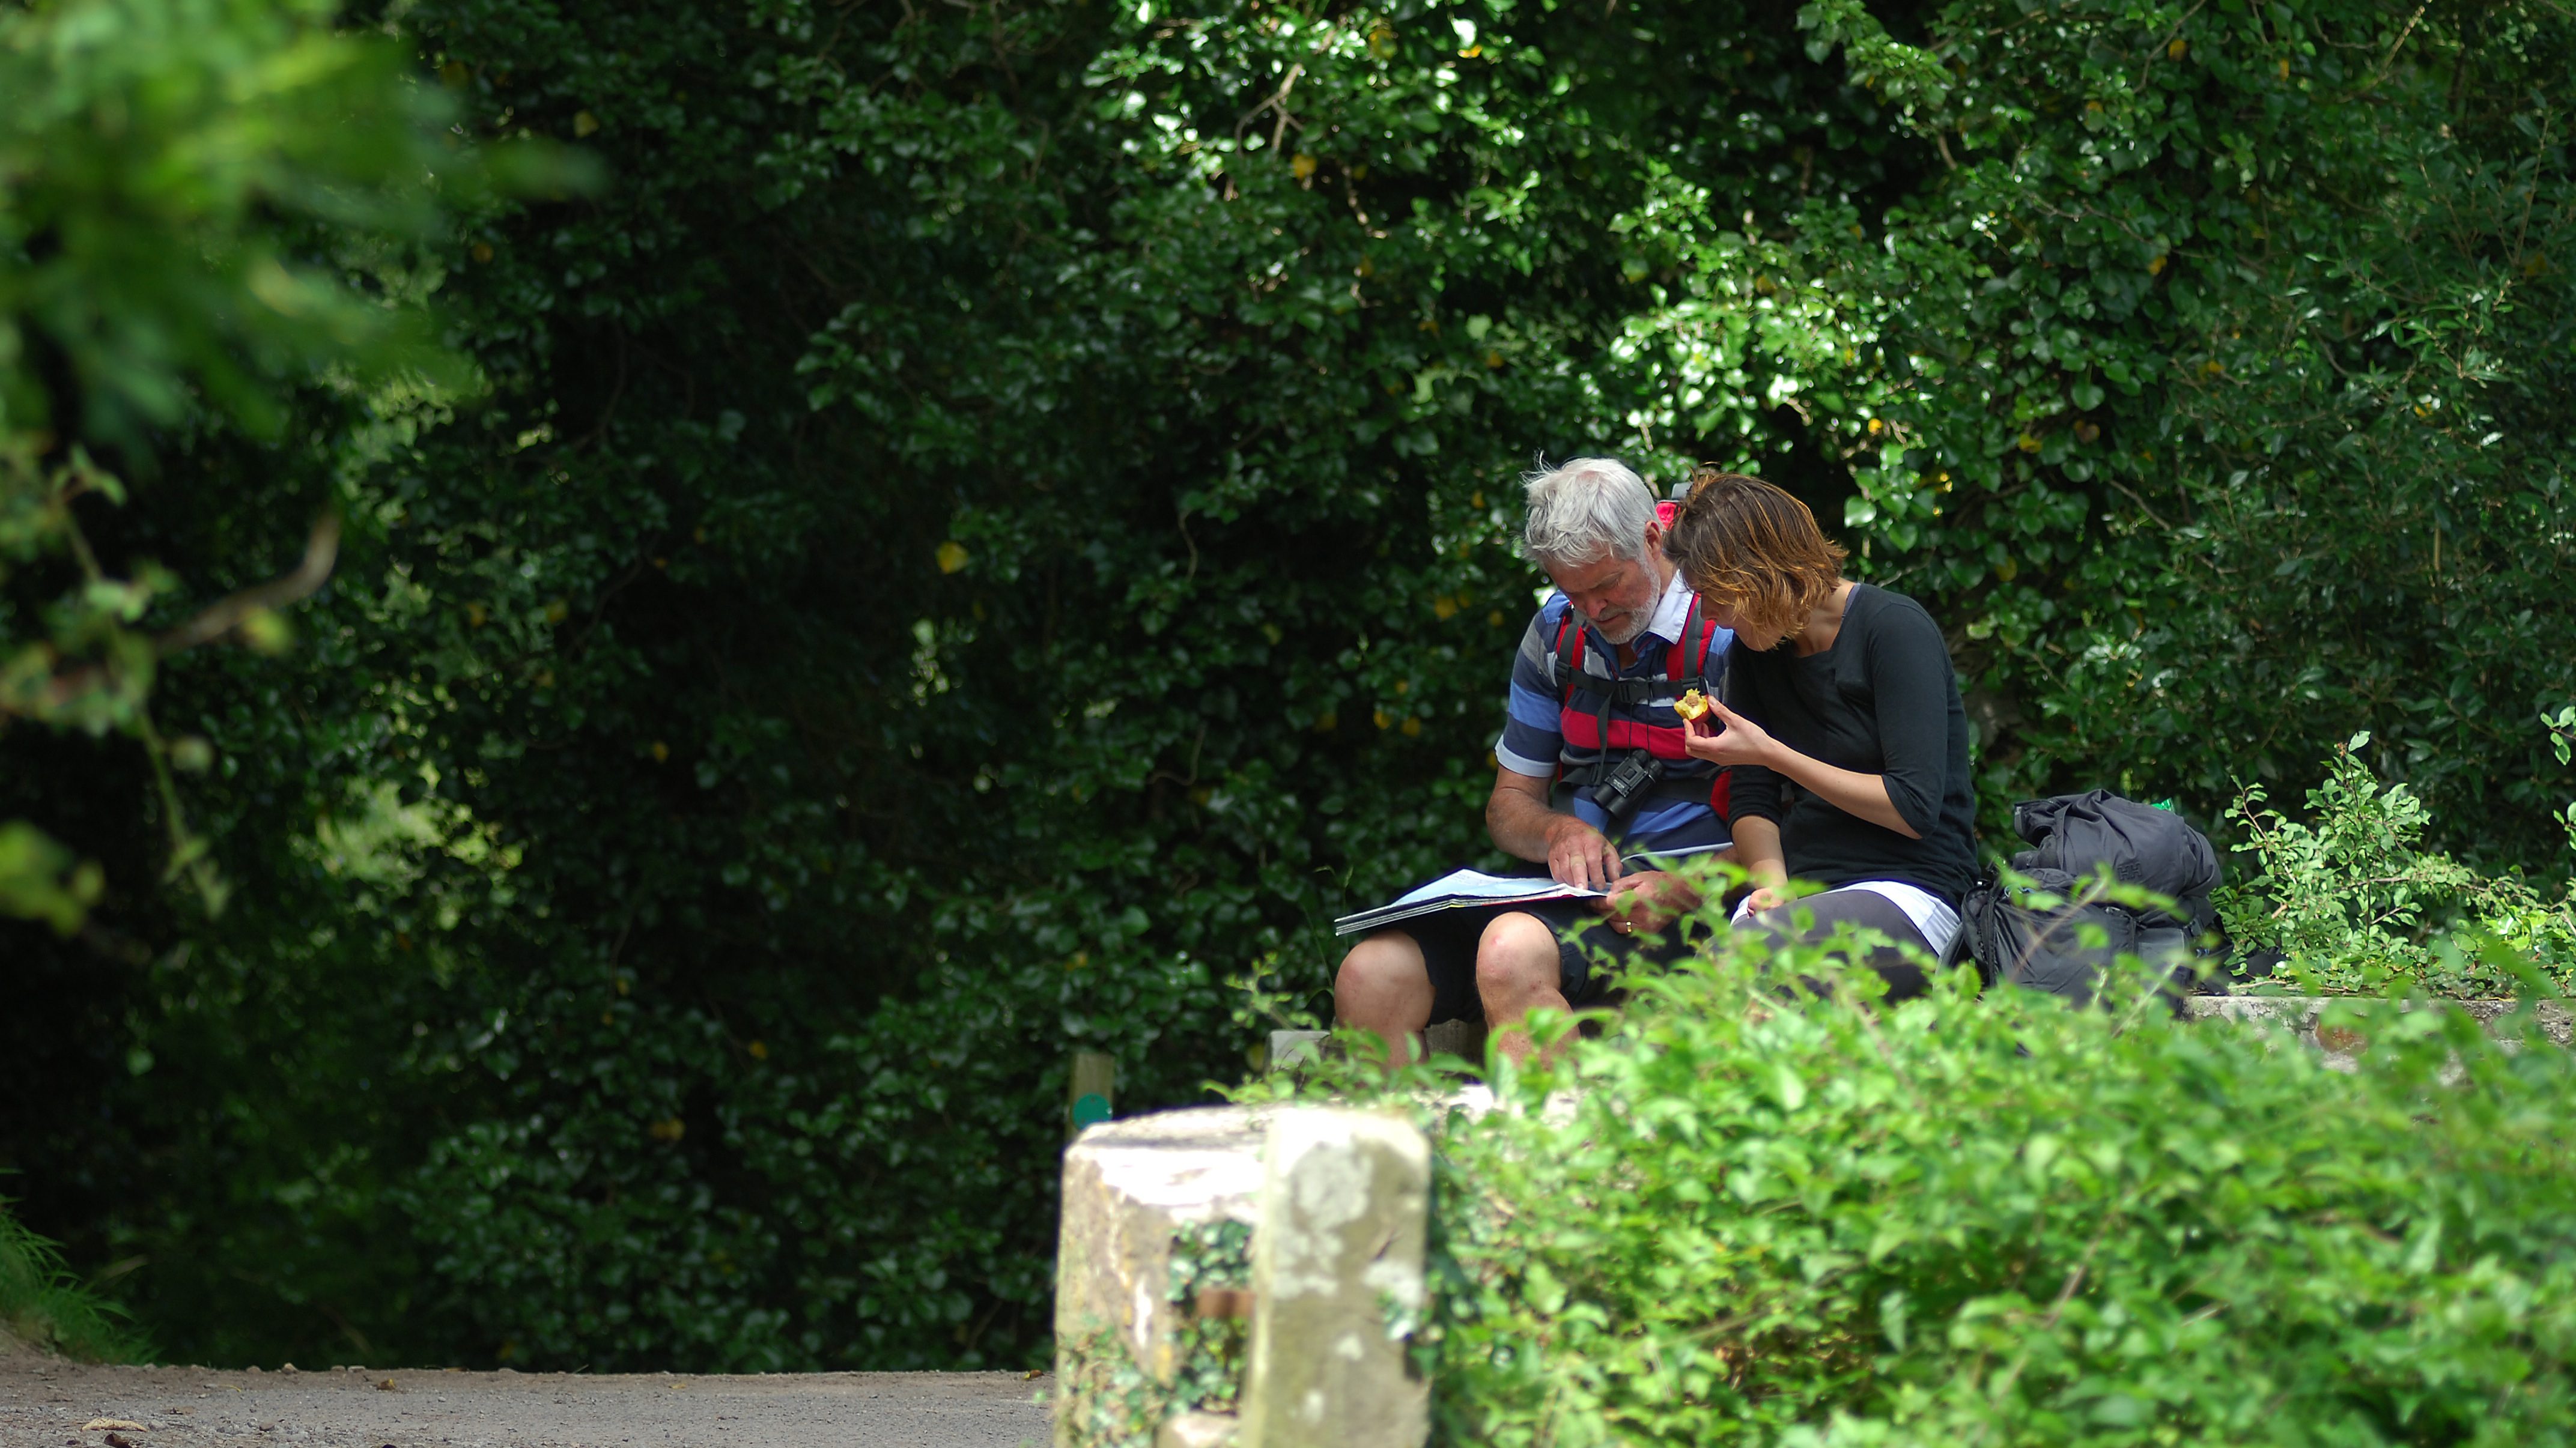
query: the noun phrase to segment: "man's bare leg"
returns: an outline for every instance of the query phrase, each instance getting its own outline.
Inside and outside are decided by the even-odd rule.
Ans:
[[[1434,991],[1420,946],[1408,932],[1390,929],[1364,937],[1346,955],[1336,976],[1334,997],[1336,1024],[1371,1029],[1385,1044],[1388,1070],[1397,1070],[1423,1054],[1417,1043],[1434,1007]]]
[[[1498,1048],[1514,1063],[1525,1063],[1533,1047],[1524,1019],[1533,1008],[1567,1012],[1571,1006],[1562,992],[1558,942],[1552,927],[1536,916],[1518,912],[1502,914],[1487,926],[1480,939],[1476,964],[1476,981],[1489,1029]]]

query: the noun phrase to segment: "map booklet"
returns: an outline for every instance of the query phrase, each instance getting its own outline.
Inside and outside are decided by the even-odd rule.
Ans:
[[[1608,892],[1561,884],[1549,877],[1503,877],[1463,868],[1428,883],[1383,906],[1336,919],[1336,935],[1347,935],[1450,908],[1505,906],[1575,898],[1597,898]]]
[[[1546,876],[1498,876],[1463,868],[1428,883],[1383,906],[1335,919],[1336,935],[1348,935],[1451,908],[1482,908],[1529,904],[1564,899],[1601,898],[1608,891],[1563,885]],[[1721,844],[1692,849],[1624,856],[1622,868],[1630,871],[1666,868],[1674,858],[1725,847]]]

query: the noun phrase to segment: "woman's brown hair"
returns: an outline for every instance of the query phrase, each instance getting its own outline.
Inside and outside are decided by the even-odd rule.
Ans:
[[[1703,463],[1692,475],[1689,493],[1678,508],[1662,547],[1703,601],[1735,609],[1741,621],[1792,636],[1804,628],[1813,610],[1834,593],[1846,551],[1825,537],[1808,508],[1781,488],[1749,475],[1727,472]]]

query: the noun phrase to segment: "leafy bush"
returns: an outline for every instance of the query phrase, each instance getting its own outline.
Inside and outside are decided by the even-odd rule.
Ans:
[[[1835,947],[1732,956],[1635,981],[1637,1000],[1552,1072],[1501,1075],[1502,1112],[1445,1127],[1436,1210],[1435,1307],[1418,1349],[1434,1379],[1443,1441],[1461,1445],[1770,1443],[1774,1445],[2555,1442],[2576,1429],[2576,1204],[2576,1059],[2563,1050],[2500,1048],[2461,1014],[2377,1002],[2337,1008],[2333,1021],[2368,1033],[2369,1051],[2351,1075],[2256,1028],[2178,1024],[2139,986],[2125,1011],[2077,1011],[2023,991],[1977,998],[1967,971],[1892,1009],[1872,1005],[1875,978],[1841,964]],[[1796,998],[1779,988],[1793,971],[1827,982],[1831,1000]]]
[[[2306,795],[2311,821],[2297,822],[2265,807],[2266,790],[2246,785],[2228,814],[2242,832],[2234,850],[2254,871],[2220,893],[2222,917],[2241,950],[2276,949],[2286,954],[2281,976],[2299,988],[2334,993],[2420,988],[2451,996],[2499,996],[2533,984],[2559,995],[2576,993],[2576,882],[2563,882],[2555,899],[2521,872],[2487,873],[2421,844],[2430,822],[2427,806],[2405,783],[2381,783],[2364,761],[2370,735],[2358,733],[2328,760],[2328,779]],[[2545,723],[2561,763],[2568,761],[2576,707]],[[2461,949],[2455,936],[2501,942],[2500,954]],[[2568,806],[2569,847],[2576,850],[2576,805]]]
[[[0,1339],[10,1338],[41,1349],[90,1362],[148,1362],[150,1350],[122,1311],[88,1291],[65,1270],[55,1243],[28,1230],[11,1211],[9,1200],[0,1197]]]

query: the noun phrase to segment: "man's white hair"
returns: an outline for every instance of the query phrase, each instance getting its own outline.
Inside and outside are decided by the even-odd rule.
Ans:
[[[1524,541],[1529,555],[1543,567],[1581,565],[1609,556],[1634,562],[1644,556],[1646,528],[1656,520],[1655,505],[1649,488],[1636,472],[1613,458],[1576,458],[1550,470],[1537,471],[1524,477],[1527,501]]]

